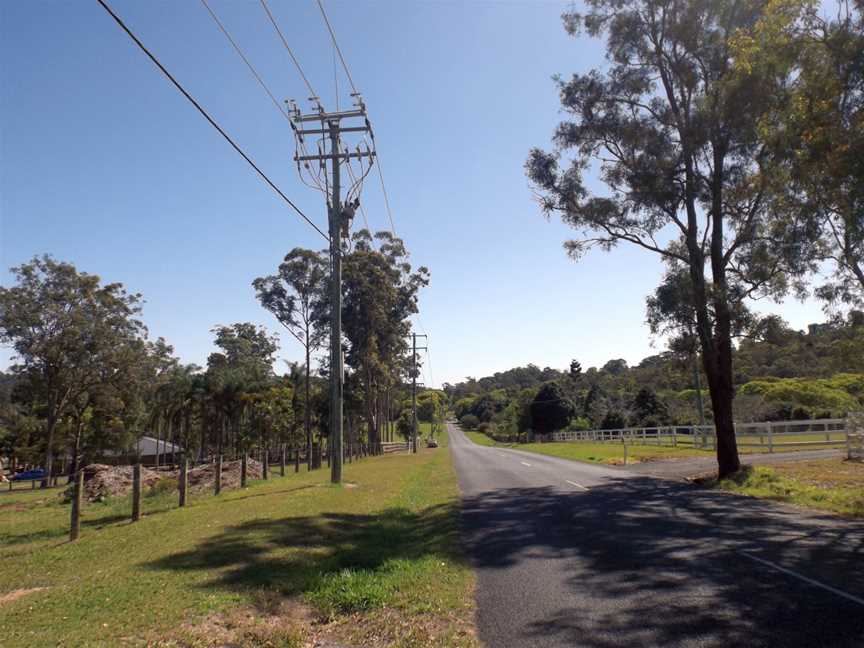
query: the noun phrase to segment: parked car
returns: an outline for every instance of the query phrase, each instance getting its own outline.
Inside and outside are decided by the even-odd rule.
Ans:
[[[15,474],[11,479],[11,481],[27,481],[41,479],[45,478],[45,471],[42,469],[34,469],[25,471]]]

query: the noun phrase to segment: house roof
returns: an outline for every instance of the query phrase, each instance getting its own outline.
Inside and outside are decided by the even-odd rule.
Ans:
[[[110,450],[103,453],[108,456],[115,456],[128,454],[137,452],[140,456],[155,456],[157,453],[157,442],[160,454],[167,454],[183,452],[183,447],[164,440],[158,440],[147,435],[140,437],[137,443],[132,445],[128,452],[116,451]]]

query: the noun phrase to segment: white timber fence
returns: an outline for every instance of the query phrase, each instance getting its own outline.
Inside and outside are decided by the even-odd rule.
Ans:
[[[848,419],[824,419],[734,424],[738,448],[771,453],[788,450],[827,447],[846,447],[851,459],[856,451],[860,456],[862,440],[864,436],[864,413],[851,414]],[[565,431],[552,433],[550,441],[639,444],[678,447],[690,447],[707,450],[716,449],[716,436],[714,425],[699,426],[639,427],[605,430]]]

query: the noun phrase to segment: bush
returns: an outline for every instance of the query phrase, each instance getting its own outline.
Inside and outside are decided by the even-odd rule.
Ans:
[[[493,425],[487,422],[481,422],[477,427],[478,431],[484,434],[489,434],[493,429]]]
[[[602,421],[600,428],[604,430],[617,429],[621,429],[626,427],[626,419],[622,413],[614,411],[609,411]]]
[[[467,414],[461,417],[460,422],[461,426],[465,429],[470,430],[476,429],[479,423],[478,417],[472,414]]]

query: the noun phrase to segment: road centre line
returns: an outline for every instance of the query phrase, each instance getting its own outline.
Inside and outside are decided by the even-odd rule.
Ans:
[[[525,466],[529,466],[530,468],[531,464],[529,463],[524,461],[520,461],[521,464]]]
[[[774,563],[751,554],[745,551],[739,551],[740,554],[752,560],[791,576],[809,584],[827,591],[863,606],[864,606],[864,599],[858,597],[815,580]]]
[[[575,482],[569,480],[565,480],[565,482],[584,491],[588,491],[589,489]]]

